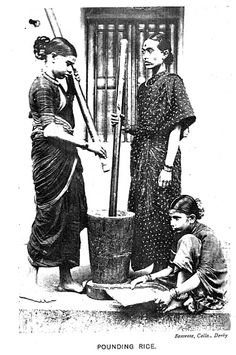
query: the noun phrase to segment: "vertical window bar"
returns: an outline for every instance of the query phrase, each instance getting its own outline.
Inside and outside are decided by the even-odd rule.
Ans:
[[[127,123],[130,123],[132,119],[131,117],[132,115],[132,111],[133,107],[132,102],[133,102],[132,95],[133,90],[132,89],[132,77],[133,71],[132,73],[133,53],[133,46],[132,29],[132,25],[130,22],[128,25],[128,37],[127,35],[128,42],[128,46],[127,65],[127,113],[126,119]],[[126,133],[125,132],[124,137],[124,138],[127,143],[128,140],[128,136],[130,136]]]
[[[107,96],[108,94],[107,103],[107,140],[108,140],[112,133],[110,120],[111,114],[114,110],[115,92],[115,77],[114,79],[116,69],[115,62],[115,49],[116,45],[115,40],[115,35],[116,27],[115,23],[113,23],[108,25],[108,84]]]
[[[94,24],[92,23],[88,23],[87,26],[88,29],[87,34],[87,83],[90,83],[90,85],[87,84],[86,92],[86,96],[89,109],[90,108],[93,119],[95,118],[95,114],[94,109],[95,111],[94,99],[95,91],[96,93],[95,86],[95,76],[94,78],[95,73],[94,56],[94,32],[95,34],[94,28]],[[88,132],[86,129],[86,138],[88,138]]]
[[[145,26],[145,33],[144,40],[146,40],[149,36],[150,32],[149,34],[149,25],[148,21],[146,21]],[[151,70],[147,70],[145,67],[146,75],[146,79],[150,78],[152,75],[152,70],[150,69]],[[142,42],[141,45],[143,44]],[[143,65],[145,68],[144,64]]]
[[[93,59],[94,66],[93,70],[94,70],[94,107],[94,116],[95,126],[97,129],[97,92],[98,88],[97,88],[98,70],[97,66],[98,62],[97,57],[98,56],[97,39],[98,28],[98,24],[99,23],[95,22],[94,41],[94,61]]]
[[[96,99],[97,115],[97,130],[99,135],[104,139],[104,124],[105,110],[104,110],[106,103],[106,69],[107,63],[105,62],[106,56],[105,49],[106,45],[105,28],[105,24],[100,22],[98,23],[97,40],[97,81],[96,85],[97,93]]]
[[[142,58],[142,45],[144,41],[145,35],[145,24],[143,23],[139,23],[138,30],[138,40],[139,38],[138,47],[138,76],[137,81],[138,87],[144,80],[145,82],[145,71]]]
[[[124,98],[124,103],[123,112],[126,118],[127,117],[128,117],[129,102],[130,94],[131,96],[130,88],[128,80],[129,72],[128,64],[129,58],[129,50],[127,47],[127,54],[126,61],[125,66],[126,64],[125,73],[125,79]],[[129,33],[129,29],[128,22],[125,22],[124,25],[124,33],[123,38],[127,39],[128,40]],[[124,137],[124,141],[127,142],[127,134],[125,134]]]
[[[133,101],[132,111],[131,124],[135,125],[136,123],[137,109],[137,95],[138,83],[137,85],[138,79],[137,81],[138,75],[138,61],[136,55],[136,54],[138,51],[139,46],[138,29],[138,25],[135,21],[133,24],[133,32],[132,30],[133,38],[132,36],[133,42],[132,40],[133,44],[132,51],[133,55],[132,64],[133,62],[132,69],[132,75],[133,79],[132,88],[132,99],[133,97],[132,103]]]
[[[124,23],[120,23],[118,26],[118,40],[117,44],[118,42],[117,49],[117,68],[119,67],[118,65],[120,58],[119,59],[120,53],[119,54],[121,39],[123,39],[125,36],[125,25]],[[117,79],[116,90],[118,87],[118,69],[117,72]],[[124,105],[123,109],[125,110],[125,106],[127,105]],[[125,81],[127,82],[127,80]],[[127,83],[125,84],[127,85]],[[125,89],[126,91],[126,88]],[[117,95],[117,92],[116,93]],[[125,104],[125,101],[124,102]]]
[[[170,23],[169,26],[170,39],[172,51],[174,54],[174,60],[173,64],[170,65],[170,72],[176,72],[176,68],[177,62],[176,64],[177,56],[175,42],[175,25],[172,23]]]
[[[105,67],[104,74],[105,81],[104,92],[104,97],[103,110],[104,114],[103,125],[102,129],[103,133],[104,141],[107,142],[107,115],[108,95],[108,37],[109,25],[105,26],[104,25],[103,38],[103,43],[104,63]]]
[[[114,42],[114,59],[113,64],[114,62],[114,71],[115,93],[115,97],[113,103],[113,112],[117,113],[116,112],[116,96],[117,78],[117,69],[118,47],[118,21],[116,21],[115,24]]]
[[[176,35],[177,51],[178,60],[177,61],[177,72],[179,69],[179,65],[182,64],[183,48],[183,40],[184,22],[183,24],[184,18],[184,10],[181,10],[180,15],[180,16],[176,21],[177,31]]]

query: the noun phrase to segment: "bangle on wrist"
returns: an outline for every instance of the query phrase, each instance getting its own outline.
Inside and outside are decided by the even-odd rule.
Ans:
[[[170,166],[166,164],[164,164],[163,170],[165,170],[167,172],[172,172],[173,168],[173,166]]]

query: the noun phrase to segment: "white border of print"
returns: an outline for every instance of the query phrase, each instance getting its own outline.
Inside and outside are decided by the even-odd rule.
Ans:
[[[134,354],[138,352],[132,349],[115,351],[103,350],[98,350],[96,345],[108,340],[106,334],[102,335],[91,334],[82,336],[78,334],[69,335],[57,334],[35,335],[18,335],[18,317],[16,288],[17,278],[17,256],[14,247],[17,243],[17,227],[15,223],[17,212],[15,205],[20,206],[16,203],[17,177],[17,172],[14,168],[14,162],[20,158],[17,154],[17,148],[20,132],[14,130],[14,120],[22,119],[17,114],[17,90],[21,90],[18,78],[19,71],[28,70],[22,66],[22,54],[20,50],[21,33],[18,27],[18,20],[26,7],[57,7],[57,2],[14,2],[2,3],[2,13],[1,32],[3,37],[1,46],[2,72],[3,81],[2,87],[6,96],[2,104],[1,130],[2,134],[1,141],[2,162],[1,185],[4,189],[2,204],[4,215],[1,233],[1,272],[2,289],[1,294],[1,322],[3,326],[1,332],[1,345],[3,353],[10,353],[42,355],[72,353],[76,355],[80,353],[89,354]],[[154,343],[156,349],[150,350],[140,350],[137,354],[169,354],[205,353],[220,354],[224,353],[231,354],[235,351],[234,346],[234,334],[235,311],[232,307],[231,319],[232,323],[232,328],[227,339],[207,339],[201,338],[175,340],[173,332],[167,332],[146,337],[145,333],[132,336],[128,333],[117,339],[116,334],[109,335],[109,343],[132,343],[137,344],[139,339],[146,343]],[[229,78],[228,85],[232,86],[235,67],[234,61],[235,39],[233,29],[233,21],[235,21],[235,6],[233,1],[220,0],[208,1],[201,0],[179,1],[144,1],[120,1],[119,6],[202,6],[206,6],[210,9],[219,6],[229,6],[232,11],[227,18],[219,18],[219,26],[222,32],[227,24],[232,22],[232,31],[225,33],[227,47],[219,46],[219,51],[225,51],[225,63],[219,62],[219,66],[224,65],[226,74]],[[223,189],[233,181],[234,165],[235,158],[233,149],[226,152],[223,147],[226,141],[218,143],[222,145],[222,154],[227,155],[227,164],[218,167],[225,170],[225,179],[221,181],[215,180],[215,189]],[[234,118],[235,110],[232,104],[232,116],[222,117],[222,125],[227,124],[229,128],[229,136],[224,138],[234,141]],[[98,7],[99,3],[103,6],[117,6],[116,1],[91,1],[80,0],[80,7]],[[222,206],[222,214],[231,212],[235,209],[234,196],[229,196],[229,206]],[[60,6],[70,6],[73,12],[73,1],[60,2]],[[196,45],[196,51],[200,51],[201,58],[205,55],[201,50],[201,38]],[[24,201],[20,201],[20,204],[24,210]],[[234,237],[233,232],[233,219],[232,222],[232,238]],[[234,103],[233,96],[228,100]],[[209,27],[212,22],[209,15]],[[235,189],[232,184],[232,194]],[[235,245],[232,239],[233,251]],[[201,18],[198,25],[201,26]],[[217,57],[212,59],[217,61]]]

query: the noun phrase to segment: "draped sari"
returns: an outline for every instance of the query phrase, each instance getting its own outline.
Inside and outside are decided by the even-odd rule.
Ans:
[[[45,73],[41,76],[36,78],[31,87],[29,94],[30,110],[31,108],[30,116],[33,118],[32,143],[33,178],[35,190],[36,214],[28,244],[29,259],[34,266],[58,266],[62,264],[66,264],[72,267],[79,265],[80,253],[80,231],[87,226],[87,206],[84,185],[82,165],[75,146],[71,143],[51,137],[44,137],[43,131],[46,126],[52,122],[62,127],[64,131],[73,136],[74,120],[72,107],[73,103],[74,91],[73,81],[69,78],[67,80],[68,89],[66,92],[58,81],[50,77]]]
[[[181,139],[183,136],[183,131],[191,125],[196,119],[182,80],[178,75],[169,73],[165,71],[155,75],[145,83],[139,87],[137,99],[138,107],[138,121],[131,147],[131,181],[128,204],[128,209],[135,213],[135,220],[133,246],[131,261],[133,270],[143,269],[153,263],[156,264],[157,270],[163,268],[167,265],[169,258],[170,248],[172,241],[172,232],[170,227],[168,210],[172,200],[181,194],[181,153],[179,148],[174,161],[171,184],[164,189],[158,185],[158,178],[160,173],[164,166],[168,145],[169,136],[171,132],[177,125],[181,125]]]

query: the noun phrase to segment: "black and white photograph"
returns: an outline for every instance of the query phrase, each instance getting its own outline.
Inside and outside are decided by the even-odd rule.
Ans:
[[[116,3],[112,1],[87,1],[47,4],[43,3],[7,6],[2,31],[8,46],[3,52],[10,64],[3,66],[6,98],[3,102],[4,112],[3,158],[5,167],[3,186],[4,198],[3,263],[4,323],[9,324],[12,345],[19,354],[106,354],[153,354],[210,351],[214,354],[233,353],[234,305],[233,289],[235,184],[233,144],[235,140],[233,86],[235,53],[234,22],[235,6],[232,1],[193,1],[132,1]]]

